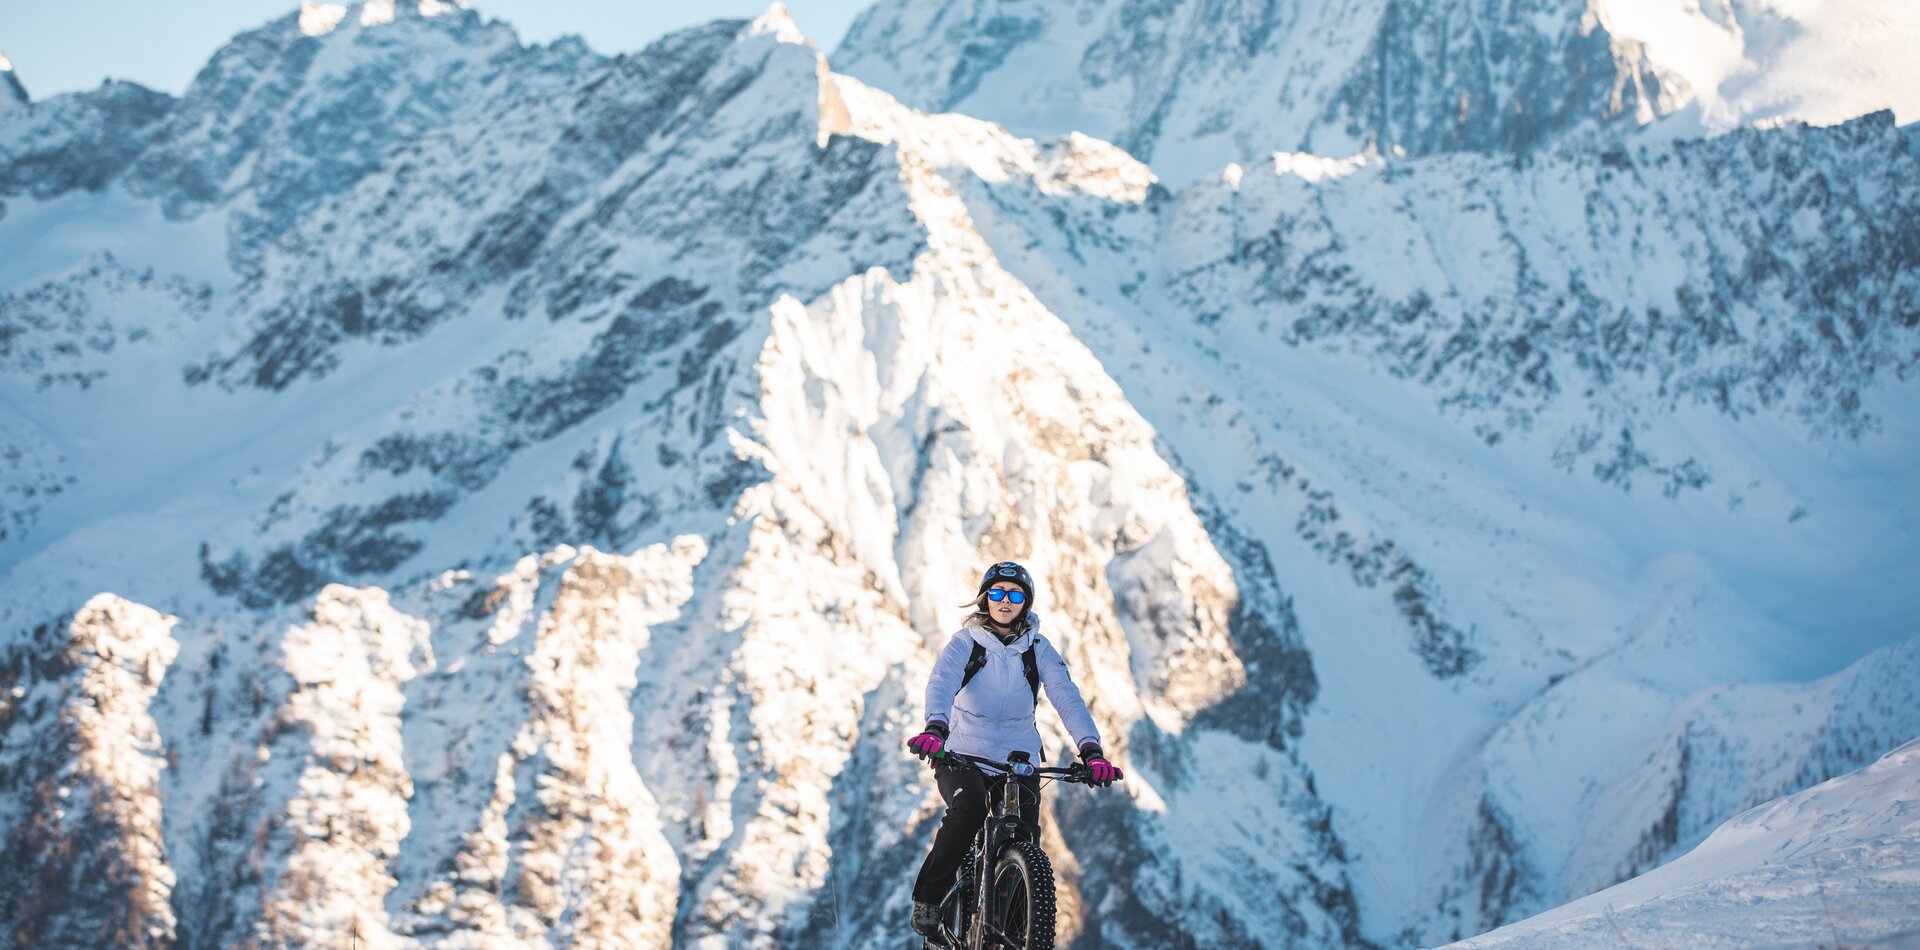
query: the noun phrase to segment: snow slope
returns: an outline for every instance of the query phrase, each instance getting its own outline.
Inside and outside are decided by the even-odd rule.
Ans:
[[[1912,946],[1920,939],[1920,783],[1920,740],[1906,743],[1869,766],[1749,810],[1722,824],[1702,844],[1667,865],[1537,916],[1450,946],[1462,948],[1522,947],[1559,948],[1630,946],[1653,947],[1836,946]]]

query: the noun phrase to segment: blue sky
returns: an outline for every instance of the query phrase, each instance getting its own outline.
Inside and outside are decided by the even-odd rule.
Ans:
[[[215,50],[236,34],[299,8],[299,0],[86,0],[82,2],[33,2],[29,0],[0,0],[0,46],[33,98],[92,88],[108,77],[130,80],[178,95]],[[634,50],[673,29],[716,18],[754,16],[765,10],[772,0],[704,0],[694,4],[638,0],[468,0],[482,14],[511,23],[526,41],[543,42],[568,33],[580,35],[595,49],[607,53]],[[786,0],[797,26],[824,49],[831,51],[853,19],[872,0]]]

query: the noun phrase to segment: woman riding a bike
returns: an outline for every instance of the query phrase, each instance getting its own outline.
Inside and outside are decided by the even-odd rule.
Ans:
[[[1039,632],[1039,617],[1034,611],[1034,584],[1027,570],[1014,562],[999,562],[986,570],[972,605],[974,611],[937,658],[926,688],[926,728],[907,743],[914,754],[932,757],[944,752],[1001,760],[1015,757],[1041,761],[1042,745],[1034,717],[1042,687],[1080,750],[1088,784],[1106,786],[1123,776],[1103,755],[1097,729],[1060,653]],[[936,783],[947,809],[913,889],[912,927],[917,934],[932,934],[938,926],[939,903],[952,885],[965,853],[988,815],[987,776],[971,765],[938,758],[935,762]],[[1023,820],[1038,824],[1038,779],[1022,777],[1021,810]]]

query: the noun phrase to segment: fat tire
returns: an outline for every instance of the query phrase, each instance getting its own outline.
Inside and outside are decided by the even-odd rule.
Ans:
[[[1035,841],[1020,841],[1017,846],[1006,848],[995,863],[991,883],[997,886],[1004,873],[1010,871],[1024,877],[1029,898],[1027,911],[1029,920],[1027,950],[1053,950],[1055,943],[1055,920],[1056,914],[1054,880],[1050,862],[1041,846]]]

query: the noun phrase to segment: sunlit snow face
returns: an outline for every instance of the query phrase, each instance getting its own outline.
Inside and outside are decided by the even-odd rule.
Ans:
[[[986,603],[990,615],[995,622],[1003,625],[1011,623],[1023,608],[1023,604],[1014,604],[1013,597],[1009,596],[996,602],[989,598]],[[1024,600],[1024,593],[1018,585],[1010,582],[998,582],[989,589],[1021,593]]]

